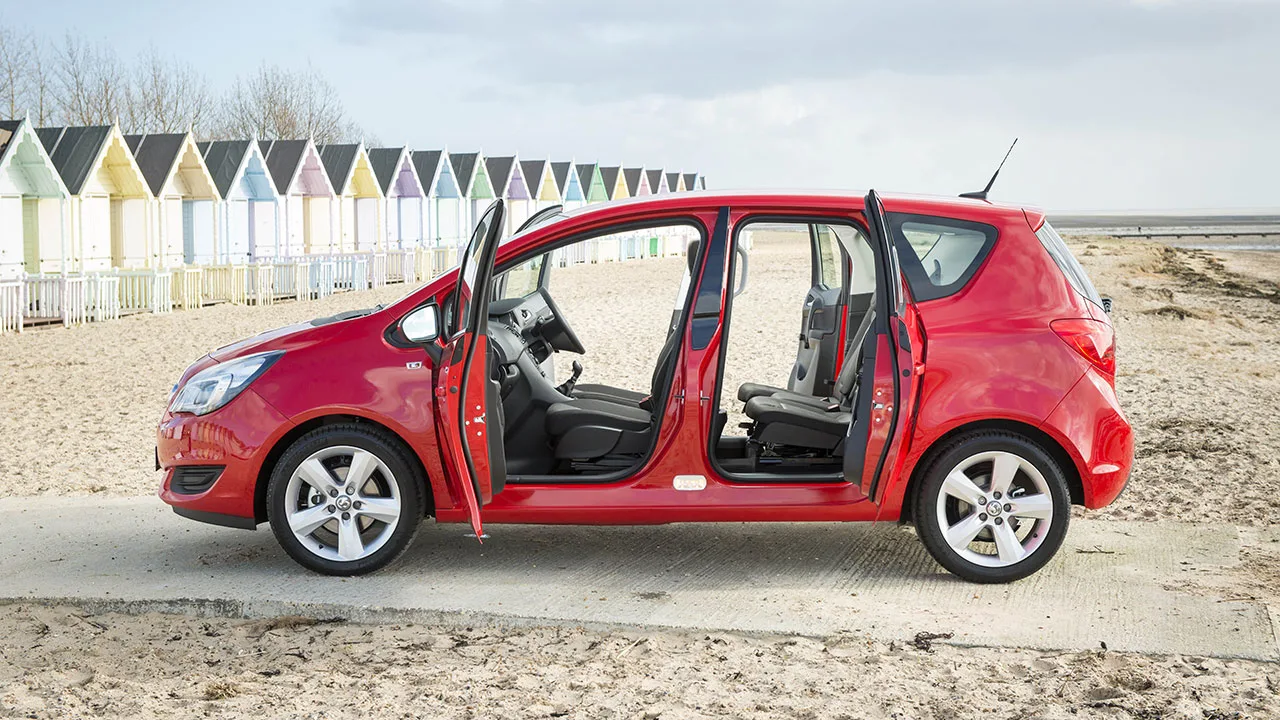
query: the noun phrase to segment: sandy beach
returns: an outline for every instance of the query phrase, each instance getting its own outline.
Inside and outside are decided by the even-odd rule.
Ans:
[[[0,715],[35,717],[323,716],[552,717],[1018,717],[1260,718],[1280,715],[1280,669],[1271,664],[1186,657],[1148,657],[1098,651],[1060,654],[1005,650],[876,643],[854,638],[802,639],[668,632],[612,632],[556,628],[363,626],[290,620],[268,623],[152,615],[83,617],[74,609],[17,605],[0,610]],[[1241,566],[1225,577],[1202,578],[1187,591],[1258,597],[1280,605],[1280,429],[1275,422],[1280,395],[1280,253],[1185,251],[1147,242],[1086,237],[1069,240],[1101,292],[1115,300],[1121,399],[1138,436],[1137,460],[1127,491],[1114,506],[1090,516],[1158,522],[1168,520],[1239,526],[1248,543]],[[13,495],[153,495],[159,476],[151,470],[154,425],[182,368],[212,348],[271,327],[395,299],[407,290],[395,285],[384,290],[260,308],[221,306],[163,316],[144,315],[70,330],[48,329],[0,337],[0,438],[0,494]],[[554,270],[554,295],[589,348],[582,381],[646,390],[684,264],[680,258]],[[803,249],[784,237],[757,241],[749,292],[740,299],[726,365],[726,395],[746,380],[786,384],[808,271]]]

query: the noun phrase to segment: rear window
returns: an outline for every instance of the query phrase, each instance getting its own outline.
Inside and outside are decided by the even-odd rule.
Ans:
[[[996,240],[997,232],[995,228],[985,224],[948,218],[908,214],[890,213],[887,218],[897,246],[899,259],[913,297],[918,301],[932,300],[953,294],[963,288],[974,275]]]
[[[1100,307],[1103,307],[1102,299],[1083,268],[1073,255],[1061,237],[1047,220],[1036,233],[1043,246],[1077,292]]]

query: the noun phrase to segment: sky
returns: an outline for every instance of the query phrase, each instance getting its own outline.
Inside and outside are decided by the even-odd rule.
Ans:
[[[39,5],[0,0],[0,17],[53,39],[70,30],[109,44],[126,58],[149,48],[189,61],[221,89],[265,62],[293,68],[311,65],[337,87],[353,120],[385,144],[585,161],[700,171],[711,188],[850,188],[952,195],[982,188],[1015,136],[1020,139],[991,196],[1057,211],[1280,208],[1280,0],[909,0],[864,3],[847,0],[648,0],[647,4],[583,0],[220,0],[214,13],[207,3],[66,1]]]

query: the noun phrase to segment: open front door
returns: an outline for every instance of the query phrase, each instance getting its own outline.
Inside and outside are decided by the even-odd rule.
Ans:
[[[865,211],[876,261],[875,325],[866,342],[874,344],[874,374],[868,385],[865,370],[846,444],[845,474],[850,482],[859,482],[863,493],[874,502],[879,502],[882,480],[896,473],[900,459],[904,457],[915,410],[917,379],[924,369],[924,339],[918,316],[908,299],[896,249],[881,201],[873,189],[865,198]]]
[[[501,238],[504,220],[504,202],[498,199],[489,208],[478,223],[461,262],[457,285],[447,314],[445,336],[447,340],[442,356],[436,391],[441,447],[448,467],[452,488],[467,505],[471,524],[477,538],[484,538],[479,508],[504,488],[506,477],[501,399],[487,340],[487,316],[496,251]]]

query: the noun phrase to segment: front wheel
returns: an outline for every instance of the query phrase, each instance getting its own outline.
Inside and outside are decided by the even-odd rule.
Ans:
[[[1070,498],[1063,472],[1056,461],[1036,444],[1017,434],[986,430],[961,436],[942,450],[927,469],[915,497],[914,520],[919,537],[937,562],[959,577],[978,583],[1004,583],[1027,577],[1045,565],[1059,549],[1068,527]]]
[[[268,517],[275,536],[287,553],[304,567],[323,574],[346,576],[370,573],[387,565],[408,548],[423,518],[423,487],[400,442],[387,432],[357,424],[324,425],[298,439],[278,461],[268,485]]]

